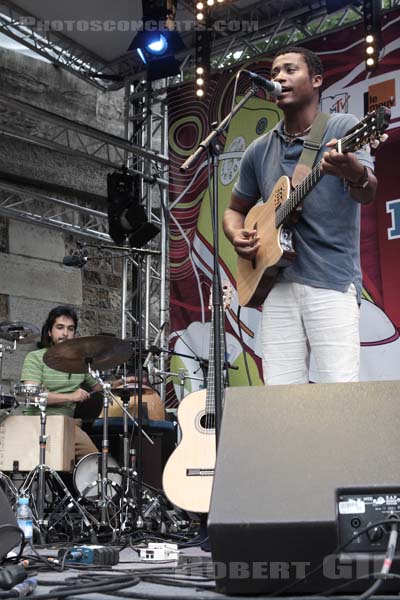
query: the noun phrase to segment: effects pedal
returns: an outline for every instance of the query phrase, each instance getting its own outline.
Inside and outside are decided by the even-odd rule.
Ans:
[[[97,546],[76,546],[71,548],[58,550],[58,560],[66,564],[75,563],[91,565],[105,565],[112,566],[118,564],[119,560],[119,550],[113,547]]]

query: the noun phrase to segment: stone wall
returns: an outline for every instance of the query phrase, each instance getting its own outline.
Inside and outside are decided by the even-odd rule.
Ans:
[[[0,321],[22,320],[40,328],[49,311],[57,304],[72,304],[80,316],[79,335],[94,335],[100,333],[121,334],[121,260],[103,252],[100,259],[90,261],[83,270],[62,266],[62,258],[76,249],[75,238],[62,231],[0,217]],[[68,118],[120,136],[123,135],[123,112],[124,100],[122,91],[105,93],[55,66],[18,53],[0,48],[0,87],[1,93]],[[63,186],[72,190],[67,201],[82,203],[81,193],[96,200],[87,206],[106,212],[106,178],[111,169],[87,159],[59,152],[8,136],[0,135],[0,171],[7,176],[28,178],[37,183],[37,187],[46,190],[46,185]],[[0,103],[0,123],[18,133],[32,133],[47,136],[46,123],[40,123],[36,117],[27,116]],[[19,381],[21,366],[26,352],[35,348],[35,344],[19,345],[15,353],[5,353],[2,375],[4,389]]]

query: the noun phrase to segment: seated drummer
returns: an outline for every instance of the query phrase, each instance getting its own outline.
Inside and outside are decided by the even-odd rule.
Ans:
[[[24,384],[41,385],[48,393],[46,415],[61,415],[73,417],[76,404],[89,399],[91,394],[80,387],[84,382],[93,391],[101,391],[101,387],[89,373],[76,374],[60,372],[50,368],[44,362],[43,357],[50,346],[75,338],[78,321],[77,315],[74,309],[68,306],[58,306],[51,310],[42,328],[41,349],[30,352],[26,355],[22,369],[21,380]],[[98,452],[98,450],[86,432],[81,429],[81,420],[75,419],[75,455],[76,461],[90,453]],[[39,415],[39,408],[29,407],[23,413],[27,415]],[[120,379],[113,382],[112,387],[119,387],[124,383]],[[127,378],[128,383],[131,378]]]

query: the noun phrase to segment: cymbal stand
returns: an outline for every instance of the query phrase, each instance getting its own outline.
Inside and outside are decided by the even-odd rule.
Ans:
[[[56,471],[52,468],[46,465],[46,447],[47,443],[46,426],[47,392],[41,392],[35,400],[34,405],[38,407],[40,412],[39,460],[39,464],[28,474],[26,479],[19,491],[19,496],[30,496],[36,525],[39,532],[40,543],[46,543],[45,534],[58,523],[73,506],[77,509],[85,524],[91,532],[91,541],[94,542],[97,540],[94,530],[85,512],[80,505],[73,497]],[[46,488],[46,475],[49,480],[54,480],[62,491],[65,496],[60,500],[67,505],[66,510],[62,517],[51,523],[49,528],[49,520],[45,518],[44,511],[44,507]],[[33,493],[33,485],[37,479],[37,485],[36,494]]]
[[[142,339],[143,335],[142,326],[142,273],[144,260],[146,255],[160,255],[159,251],[149,249],[123,246],[106,246],[107,250],[120,250],[124,252],[123,264],[122,301],[122,338],[124,338],[126,333],[126,326],[125,307],[127,296],[127,267],[128,261],[135,263],[138,275],[135,294],[137,299],[136,313],[137,315],[136,324],[138,344],[138,367],[137,372],[138,390],[138,420],[136,424],[138,429],[137,448],[136,505],[136,514],[135,527],[142,528],[144,524],[142,512],[142,454],[143,412],[143,395],[142,378],[143,374],[142,353]],[[124,462],[128,455],[128,451],[125,447],[124,456]],[[124,468],[129,470],[129,462],[124,464]],[[124,410],[124,415],[128,415],[131,418],[127,410]],[[127,427],[126,423],[123,427]]]
[[[103,431],[101,461],[101,469],[99,469],[99,478],[98,482],[99,496],[99,503],[101,511],[101,525],[108,525],[109,521],[108,519],[107,508],[111,499],[108,492],[108,488],[114,484],[108,478],[108,461],[109,447],[108,424],[108,408],[111,402],[115,402],[122,408],[124,421],[124,464],[121,470],[128,482],[123,481],[123,488],[124,492],[129,491],[129,479],[132,474],[129,465],[129,438],[128,419],[131,419],[134,425],[139,428],[138,423],[127,410],[129,402],[129,397],[126,404],[120,401],[111,391],[111,384],[104,382],[97,371],[93,371],[89,363],[88,371],[101,387],[103,392]],[[149,437],[145,431],[141,430],[142,435],[146,437],[151,444],[154,444],[153,440]]]
[[[104,526],[109,524],[107,508],[111,499],[108,495],[108,486],[112,484],[112,482],[108,480],[108,459],[109,449],[108,426],[108,408],[113,399],[111,392],[111,384],[103,381],[98,371],[93,371],[90,366],[91,362],[87,360],[89,374],[95,379],[102,388],[103,396],[103,430],[101,456],[101,464],[99,467],[97,483],[99,495],[99,502],[101,518],[100,524]]]
[[[133,484],[133,478],[137,477],[136,464],[136,455],[135,450],[130,448],[130,436],[128,422],[128,415],[131,416],[128,411],[130,396],[130,391],[126,387],[121,396],[121,400],[123,404],[123,464],[121,469],[123,480],[122,486],[123,490],[121,501],[121,531],[129,530],[133,524],[129,518],[130,507],[132,506],[132,500],[136,496]],[[136,421],[132,418],[133,424],[133,428],[137,425]],[[150,440],[153,445],[154,443],[152,440]],[[144,430],[142,433],[145,434]]]

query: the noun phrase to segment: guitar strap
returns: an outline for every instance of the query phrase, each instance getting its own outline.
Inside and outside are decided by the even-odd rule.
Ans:
[[[314,120],[309,134],[304,142],[303,150],[297,165],[296,166],[292,178],[292,186],[295,187],[310,173],[313,167],[317,154],[321,147],[321,143],[325,130],[326,124],[330,117],[330,114],[319,112]]]

